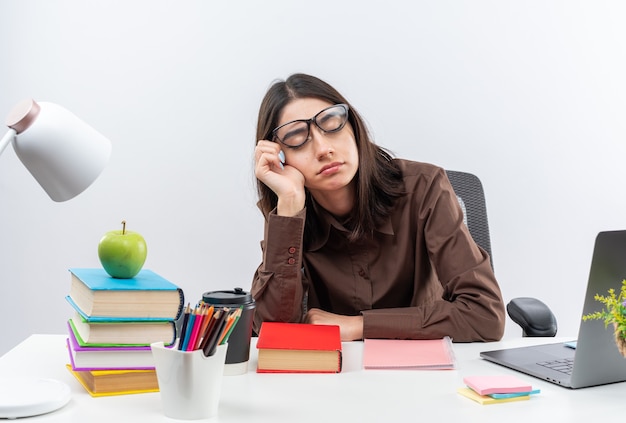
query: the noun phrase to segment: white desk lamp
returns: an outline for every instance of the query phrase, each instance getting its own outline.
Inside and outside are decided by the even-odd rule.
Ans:
[[[100,174],[108,161],[111,151],[110,141],[66,109],[53,103],[44,102],[38,103],[33,100],[26,100],[15,106],[8,116],[6,122],[9,130],[0,142],[0,155],[11,141],[17,155],[25,166],[51,198],[57,202],[69,200],[84,191]]]
[[[42,102],[38,103],[33,100],[26,100],[15,106],[8,116],[6,121],[9,131],[0,141],[0,155],[11,141],[16,154],[53,201],[59,202],[69,200],[84,191],[99,175],[108,161],[111,151],[111,144],[109,140],[67,110],[53,103]],[[47,413],[65,406],[71,398],[70,388],[65,383],[51,379],[31,378],[8,379],[4,378],[0,380],[0,418],[13,418],[31,416]]]

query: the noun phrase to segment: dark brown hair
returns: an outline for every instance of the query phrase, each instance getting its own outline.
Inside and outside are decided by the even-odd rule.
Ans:
[[[323,100],[332,104],[344,103],[349,106],[349,122],[353,128],[359,157],[359,168],[355,176],[356,193],[355,206],[348,219],[348,225],[351,229],[350,239],[354,241],[371,235],[377,224],[381,223],[388,215],[395,199],[402,194],[401,173],[397,165],[392,159],[391,153],[375,144],[371,139],[366,126],[357,111],[340,93],[327,83],[315,77],[304,74],[293,74],[284,81],[275,82],[270,88],[262,101],[259,112],[257,127],[257,140],[271,140],[272,132],[277,126],[280,115],[285,106],[294,99],[311,98]],[[259,198],[259,206],[265,216],[277,206],[277,195],[263,183],[257,180],[257,187]],[[309,239],[306,235],[316,227],[316,220],[312,212],[311,196],[307,189],[307,216],[305,232],[305,242]]]

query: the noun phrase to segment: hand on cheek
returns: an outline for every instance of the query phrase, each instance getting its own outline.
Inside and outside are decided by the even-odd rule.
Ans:
[[[258,142],[255,152],[255,176],[272,190],[278,196],[278,214],[286,216],[291,216],[296,214],[304,207],[305,197],[305,191],[304,187],[305,179],[302,173],[296,168],[285,163],[285,154],[276,143],[264,140]]]

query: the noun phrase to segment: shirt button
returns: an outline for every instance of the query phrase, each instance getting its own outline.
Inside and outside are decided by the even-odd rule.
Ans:
[[[366,272],[362,269],[360,270],[359,270],[358,274],[360,275],[358,276],[364,277],[366,276]]]
[[[288,260],[288,264],[292,265],[295,264],[296,260],[293,258],[289,258]]]
[[[290,247],[288,250],[288,251],[290,254],[294,254],[296,252],[296,248],[294,247]]]

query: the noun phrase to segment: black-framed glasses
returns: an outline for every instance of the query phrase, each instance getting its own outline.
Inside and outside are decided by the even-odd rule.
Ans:
[[[340,131],[345,125],[348,119],[348,105],[344,104],[338,104],[325,108],[310,119],[304,119],[291,121],[280,126],[272,131],[273,140],[277,140],[286,146],[292,148],[299,147],[306,143],[309,139],[311,123],[314,123],[323,133],[332,133]]]

